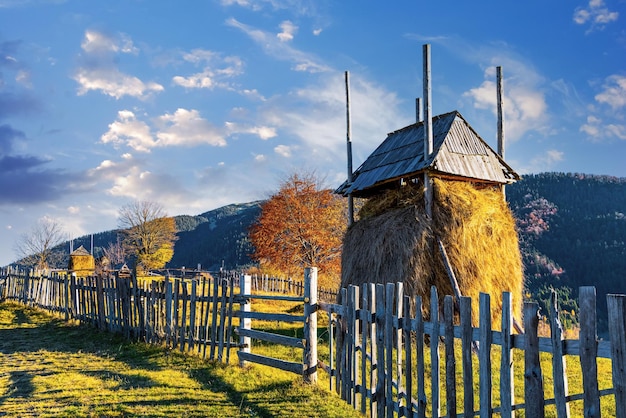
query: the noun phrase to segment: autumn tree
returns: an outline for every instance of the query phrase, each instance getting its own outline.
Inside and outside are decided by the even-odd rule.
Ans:
[[[250,230],[250,238],[255,250],[253,257],[264,267],[292,276],[302,272],[304,267],[315,266],[324,277],[326,284],[339,285],[342,238],[346,228],[345,203],[342,198],[334,194],[331,190],[322,188],[318,178],[313,174],[293,174],[282,182],[278,191],[263,204],[260,217]]]
[[[63,242],[66,237],[61,225],[57,220],[50,218],[43,218],[33,225],[28,233],[23,233],[15,244],[14,249],[22,264],[39,269],[45,269],[56,266],[62,258],[63,254],[59,251],[55,251],[54,248]]]
[[[177,238],[174,218],[168,216],[160,204],[149,201],[135,201],[122,207],[119,212],[118,224],[123,236],[122,244],[127,254],[131,255],[135,260],[135,268],[139,270],[148,270],[161,268],[170,261],[174,253],[174,244]]]

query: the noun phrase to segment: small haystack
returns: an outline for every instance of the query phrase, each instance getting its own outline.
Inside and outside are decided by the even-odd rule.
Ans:
[[[344,239],[342,259],[342,285],[403,281],[407,294],[422,296],[424,309],[428,313],[431,285],[437,286],[440,296],[454,293],[436,240],[442,241],[462,294],[473,299],[473,321],[478,321],[478,296],[480,292],[490,293],[494,327],[498,327],[502,291],[512,292],[515,318],[520,319],[523,282],[523,271],[514,219],[499,189],[492,187],[479,188],[468,182],[443,180],[434,178],[433,218],[431,223],[425,214],[423,194],[420,186],[409,183],[396,190],[390,190],[369,199],[359,213],[360,220],[348,230]]]
[[[95,271],[95,259],[82,245],[70,254],[70,258],[68,266],[68,271],[71,273],[75,273],[79,277],[85,277],[93,275]]]

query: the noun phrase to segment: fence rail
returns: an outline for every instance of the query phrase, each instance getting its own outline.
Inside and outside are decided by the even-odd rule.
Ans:
[[[402,284],[368,284],[341,289],[339,302],[317,300],[316,275],[307,270],[301,290],[288,295],[288,282],[271,281],[247,276],[183,279],[169,278],[140,285],[133,279],[110,277],[100,279],[59,276],[41,277],[7,271],[0,272],[0,297],[43,308],[112,331],[153,343],[165,343],[173,348],[201,353],[203,357],[228,362],[231,350],[237,348],[240,363],[255,362],[301,374],[309,381],[316,381],[316,369],[323,368],[328,374],[330,388],[337,391],[345,401],[371,417],[412,416],[514,417],[519,410],[527,417],[544,417],[549,406],[557,417],[569,417],[571,403],[582,401],[584,417],[600,417],[600,398],[614,403],[615,417],[626,418],[626,295],[607,295],[610,341],[598,340],[596,325],[596,296],[594,287],[580,288],[580,336],[577,340],[564,339],[558,314],[558,300],[553,292],[550,311],[550,338],[539,336],[539,306],[531,301],[524,304],[524,333],[517,334],[513,329],[511,295],[504,292],[501,324],[491,324],[490,296],[482,293],[479,299],[479,318],[472,318],[471,298],[460,297],[457,309],[452,296],[438,297],[436,289],[432,289],[429,320],[422,318],[422,298],[405,295]],[[302,348],[302,362],[273,359],[253,352],[251,342],[255,339]],[[300,339],[281,336],[254,329],[253,320],[303,321],[304,337]],[[254,300],[280,299],[304,304],[304,315],[256,312],[251,308]],[[327,362],[317,361],[318,340],[316,311],[329,314]],[[579,393],[569,393],[566,356],[577,356],[580,366],[582,389]],[[611,388],[599,387],[598,358],[611,359]],[[279,294],[252,294],[263,280]],[[540,358],[551,357],[551,375],[544,377]],[[516,390],[514,375],[523,370],[523,387]]]

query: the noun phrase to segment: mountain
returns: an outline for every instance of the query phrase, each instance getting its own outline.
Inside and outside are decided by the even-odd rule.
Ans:
[[[626,178],[580,174],[543,173],[524,176],[523,180],[506,188],[507,200],[517,219],[520,232],[520,242],[525,268],[526,285],[533,298],[547,300],[550,286],[558,290],[561,307],[566,310],[575,309],[579,286],[595,286],[597,294],[597,309],[600,329],[606,329],[606,293],[626,293],[626,188]]]
[[[254,250],[248,238],[248,227],[259,217],[262,200],[243,204],[234,204],[226,206],[194,216],[179,216],[175,217],[178,232],[178,240],[175,244],[174,255],[167,267],[178,267],[184,266],[196,268],[199,263],[202,269],[215,271],[222,267],[230,269],[251,264],[250,255]]]
[[[606,329],[606,293],[626,293],[626,178],[580,174],[543,173],[524,176],[522,180],[506,188],[507,199],[518,223],[521,250],[525,268],[526,291],[528,296],[546,306],[552,288],[558,291],[561,308],[565,312],[577,311],[578,287],[583,286],[595,286],[597,290],[597,306],[600,329]],[[253,264],[249,256],[254,251],[246,233],[260,213],[261,201],[229,205],[194,216],[175,216],[178,234],[174,255],[167,268],[196,268],[199,263],[204,270],[215,271],[222,267],[233,269]],[[94,255],[99,256],[108,244],[117,240],[117,231],[107,231],[92,235]],[[85,236],[73,240],[73,247],[83,246],[90,250],[92,237]],[[70,244],[66,243],[59,247],[66,255]],[[575,322],[575,318],[566,314],[563,320]]]

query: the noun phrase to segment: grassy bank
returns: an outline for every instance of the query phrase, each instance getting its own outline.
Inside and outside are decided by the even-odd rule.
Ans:
[[[244,368],[207,362],[197,357],[144,344],[127,342],[118,336],[74,324],[69,324],[34,309],[11,303],[1,303],[0,308],[0,416],[12,417],[39,416],[94,416],[121,417],[146,416],[261,417],[306,416],[314,417],[339,416],[345,417],[360,416],[334,394],[327,391],[324,384],[316,386],[303,385],[298,376],[259,366]]]

